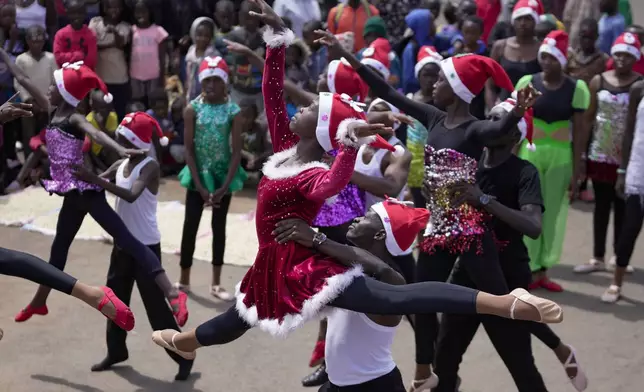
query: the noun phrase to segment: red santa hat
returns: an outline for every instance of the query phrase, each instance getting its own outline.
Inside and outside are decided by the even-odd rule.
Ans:
[[[386,234],[385,244],[389,253],[393,256],[398,256],[408,254],[412,252],[414,243],[417,237],[418,233],[426,228],[430,215],[427,209],[423,208],[416,208],[396,199],[389,198],[384,201],[376,204],[371,207],[381,218]]]
[[[376,38],[364,51],[363,50],[361,64],[372,66],[382,75],[385,80],[388,80],[390,75],[390,55],[391,47],[389,41],[384,38]]]
[[[513,84],[505,71],[497,62],[490,58],[474,54],[462,54],[444,60],[440,63],[441,69],[447,79],[455,94],[465,102],[470,103],[483,89],[488,78],[492,78],[495,84],[499,87],[511,92],[514,88]]]
[[[435,64],[439,65],[443,58],[436,50],[434,46],[422,46],[419,50],[417,57],[417,62],[414,69],[416,78],[418,78],[418,76],[423,67],[428,64]]]
[[[107,103],[111,103],[114,97],[109,93],[106,85],[97,75],[92,69],[84,65],[82,61],[72,63],[64,63],[62,67],[54,71],[54,77],[58,90],[65,101],[75,107],[86,97],[89,92],[95,89],[101,90],[104,94],[103,100]]]
[[[640,59],[642,54],[641,49],[641,43],[637,35],[627,32],[625,32],[618,37],[613,44],[611,48],[611,55],[618,53],[627,53],[633,56],[638,60]]]
[[[564,31],[558,30],[554,30],[547,35],[540,47],[538,52],[539,54],[546,53],[551,55],[558,60],[562,67],[565,67],[567,63],[567,54],[568,50],[569,38],[568,34]]]
[[[341,143],[356,148],[364,144],[368,144],[372,147],[378,149],[386,149],[398,156],[404,153],[404,149],[400,146],[395,147],[390,144],[381,136],[377,135],[361,138],[356,138],[356,136],[351,134],[350,124],[357,122],[367,124],[367,119],[363,109],[364,104],[353,101],[348,94],[320,93],[319,98],[319,111],[316,132],[316,137],[320,145],[327,151],[331,151],[338,148]]]
[[[543,5],[540,0],[519,0],[515,5],[511,17],[511,21],[514,22],[518,18],[525,16],[531,16],[534,20],[536,25],[540,20],[540,16],[544,13],[544,9]]]
[[[340,59],[342,60],[335,60],[329,63],[327,74],[327,85],[331,93],[346,94],[361,101],[365,100],[367,96],[369,88],[368,86],[351,66],[345,58]]]
[[[525,110],[523,118],[519,121],[518,126],[522,136],[521,141],[525,139],[528,143],[527,148],[532,151],[536,150],[536,147],[533,142],[534,127],[533,120],[533,108],[528,108],[530,109]],[[509,98],[495,106],[492,110],[500,108],[507,112],[511,112],[517,104],[515,98]]]
[[[116,132],[124,137],[137,148],[145,150],[150,149],[152,145],[152,139],[153,133],[156,133],[162,146],[166,146],[168,143],[168,138],[164,136],[160,126],[156,120],[151,116],[143,112],[135,112],[128,114],[124,117],[116,131]]]
[[[219,56],[214,57],[208,56],[203,59],[201,63],[199,68],[198,79],[200,83],[207,78],[213,77],[217,77],[223,80],[227,85],[228,81],[229,69],[227,64],[223,58]]]

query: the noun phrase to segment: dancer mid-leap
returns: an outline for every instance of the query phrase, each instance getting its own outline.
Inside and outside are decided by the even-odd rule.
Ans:
[[[174,350],[186,358],[194,358],[197,347],[228,343],[240,337],[250,328],[256,326],[275,335],[284,336],[308,320],[316,317],[327,305],[369,314],[406,314],[432,312],[479,313],[543,322],[561,322],[562,309],[553,302],[532,296],[526,292],[497,296],[458,286],[432,282],[401,286],[389,285],[363,275],[361,267],[347,268],[330,258],[296,243],[277,244],[273,230],[279,221],[289,218],[299,218],[310,224],[324,201],[344,188],[351,178],[358,148],[363,143],[375,147],[393,149],[377,132],[382,132],[383,125],[366,123],[361,107],[348,97],[327,93],[320,94],[319,101],[303,109],[290,121],[287,117],[283,93],[285,52],[286,46],[294,40],[293,32],[285,28],[283,22],[263,0],[254,0],[261,8],[261,14],[251,13],[269,26],[264,35],[268,47],[263,80],[263,92],[269,127],[275,153],[264,166],[264,177],[258,186],[257,229],[259,249],[255,262],[236,289],[237,303],[229,310],[199,326],[196,331],[180,333],[172,330],[154,331],[153,340],[162,347]],[[339,153],[330,170],[320,160],[324,152],[339,147]],[[318,246],[324,241],[323,235],[315,241]]]

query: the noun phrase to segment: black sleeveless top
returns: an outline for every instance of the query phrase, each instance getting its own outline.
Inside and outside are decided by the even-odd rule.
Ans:
[[[505,58],[505,44],[504,44],[502,56],[501,57],[499,63],[506,72],[511,80],[512,84],[516,86],[517,83],[523,76],[528,75],[536,74],[542,71],[537,58],[528,62],[512,61]],[[510,97],[511,93],[504,90],[500,94],[500,98],[502,101]]]

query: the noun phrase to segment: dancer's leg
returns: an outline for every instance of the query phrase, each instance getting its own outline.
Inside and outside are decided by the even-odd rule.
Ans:
[[[181,276],[179,282],[181,285],[190,286],[190,273],[192,265],[197,235],[204,205],[204,201],[198,191],[186,190],[186,194],[184,220],[180,251],[180,258]]]
[[[221,284],[221,275],[224,259],[226,240],[226,226],[228,210],[233,196],[229,194],[222,198],[219,205],[212,208],[211,227],[213,236],[212,243],[212,277],[211,286],[219,287]],[[222,295],[223,299],[232,299],[232,297],[229,293],[228,295]]]
[[[69,249],[76,235],[80,229],[86,213],[85,207],[81,199],[81,195],[76,192],[69,192],[63,199],[63,203],[58,217],[55,236],[51,246],[49,263],[56,268],[63,271],[67,260]],[[42,285],[40,285],[30,304],[30,308],[38,308],[44,306],[50,291],[50,287]],[[23,320],[29,319],[30,315]]]
[[[600,261],[604,261],[605,255],[607,231],[610,219],[610,215],[615,195],[614,184],[597,181],[592,181],[595,197],[595,203],[593,215],[593,237],[594,241],[593,256],[594,259]]]

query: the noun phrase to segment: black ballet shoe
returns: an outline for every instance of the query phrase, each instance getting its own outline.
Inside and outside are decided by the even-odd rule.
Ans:
[[[113,356],[107,355],[102,361],[92,366],[91,369],[92,372],[99,372],[108,370],[114,365],[128,360],[128,354],[123,354],[125,355]]]
[[[324,384],[324,383],[328,381],[328,375],[326,371],[326,366],[324,363],[314,371],[314,372],[302,379],[302,385],[305,387],[311,387],[320,386]]]
[[[179,363],[179,370],[177,374],[175,376],[175,381],[184,381],[188,379],[191,373],[192,368],[193,366],[194,360],[188,360],[182,359]]]

